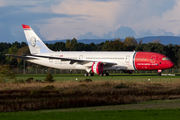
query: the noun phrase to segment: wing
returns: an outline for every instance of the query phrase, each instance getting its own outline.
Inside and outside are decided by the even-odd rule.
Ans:
[[[98,62],[100,61],[87,60],[73,59],[68,58],[56,57],[49,56],[35,55],[29,54],[15,55],[6,54],[6,56],[14,57],[28,60],[29,59],[34,59],[43,58],[56,59],[60,59],[62,61],[70,61],[70,64],[74,64],[75,63],[83,65],[89,67],[87,66],[91,66],[93,62]],[[117,63],[109,62],[101,62],[105,65],[103,66],[110,66],[108,67],[115,65],[117,65]]]

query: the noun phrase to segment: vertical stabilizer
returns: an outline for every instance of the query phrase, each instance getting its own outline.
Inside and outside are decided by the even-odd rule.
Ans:
[[[43,42],[32,29],[30,26],[26,25],[22,25],[25,35],[27,41],[31,54],[36,54],[47,53],[52,52]]]

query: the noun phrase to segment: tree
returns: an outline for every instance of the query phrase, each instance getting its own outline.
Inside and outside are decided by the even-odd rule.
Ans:
[[[20,42],[19,44],[16,40],[13,44],[12,42],[12,47],[15,47],[20,48],[21,47]]]
[[[177,68],[180,68],[180,47],[178,51],[176,54],[175,54],[177,58],[177,60],[175,64],[176,64]]]
[[[140,44],[136,46],[135,51],[143,51],[145,46],[147,45],[145,44]]]
[[[60,50],[65,51],[66,49],[66,47],[64,42],[57,42],[53,44],[52,47],[53,47],[52,50],[57,51],[62,51]]]
[[[126,45],[122,42],[119,40],[114,39],[116,40],[112,41],[106,41],[103,46],[102,50],[105,51],[122,51],[126,50]]]
[[[24,60],[21,59],[22,60],[18,63],[17,67],[20,69],[23,69],[24,67]],[[27,65],[25,61],[25,67]]]
[[[11,46],[13,47],[9,48],[7,54],[15,54],[18,50],[19,49],[15,46]],[[9,64],[10,62],[12,58],[12,57],[7,56],[6,59]]]
[[[151,42],[149,43],[161,43],[161,40],[157,39],[155,40],[154,40]]]
[[[126,37],[124,41],[124,44],[128,46],[137,45],[137,42],[134,37]]]
[[[138,46],[139,45],[141,45],[143,41],[143,39],[139,40]]]
[[[5,81],[7,78],[11,80],[16,80],[15,76],[16,78],[16,74],[13,72],[12,67],[11,67],[8,65],[3,65],[1,66],[0,67],[0,75],[1,79],[0,77],[0,82],[5,82]]]
[[[54,82],[55,80],[53,78],[52,74],[49,73],[46,75],[45,82]]]
[[[24,47],[18,49],[18,50],[15,54],[15,55],[26,54],[30,54],[29,47],[28,46],[24,46]],[[17,58],[18,63],[22,60],[19,58]]]
[[[13,46],[9,43],[2,43],[1,41],[0,46],[0,53],[2,51],[3,53],[3,51],[8,49]]]
[[[18,64],[17,59],[16,58],[12,58],[10,62],[9,63],[9,64],[12,68],[16,68]]]
[[[0,64],[4,64],[6,60],[6,57],[4,52],[0,52]]]
[[[26,46],[28,45],[24,42],[21,42],[20,47],[21,48],[25,46]]]
[[[65,44],[67,49],[70,51],[76,51],[77,40],[74,38],[71,40],[67,39]]]

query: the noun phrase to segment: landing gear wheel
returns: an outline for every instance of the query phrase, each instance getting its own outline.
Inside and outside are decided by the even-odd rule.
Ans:
[[[87,76],[94,76],[94,73],[84,73],[85,78]]]
[[[157,76],[161,76],[161,72],[159,72],[158,71]]]
[[[103,76],[109,76],[109,73],[103,73]]]
[[[84,76],[88,76],[88,73],[84,73]]]
[[[103,73],[103,76],[107,76],[106,73]]]
[[[99,76],[103,76],[103,74],[99,74]]]
[[[88,76],[94,76],[94,74],[92,73],[88,73]]]
[[[99,76],[109,76],[109,73],[101,73],[103,74],[99,74]]]

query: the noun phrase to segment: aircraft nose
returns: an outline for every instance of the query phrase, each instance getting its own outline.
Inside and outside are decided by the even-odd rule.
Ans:
[[[171,69],[174,65],[172,61],[169,62],[169,66]]]

